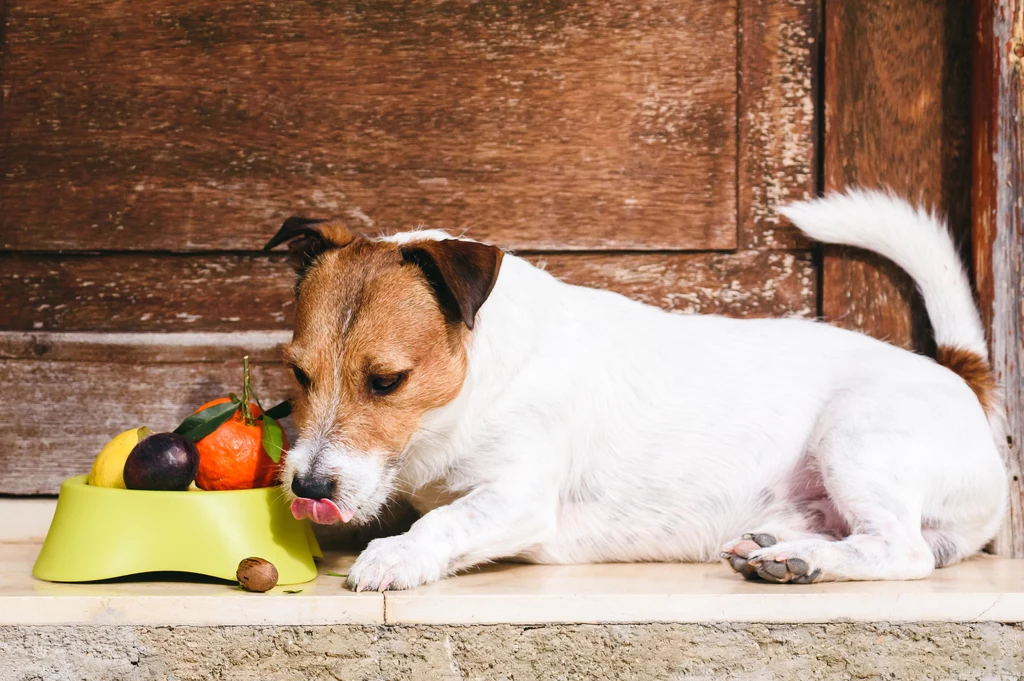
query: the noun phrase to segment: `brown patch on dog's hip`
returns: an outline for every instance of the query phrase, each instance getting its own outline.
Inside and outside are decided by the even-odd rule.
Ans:
[[[972,351],[957,347],[940,346],[937,350],[936,361],[941,365],[949,369],[961,377],[969,386],[973,390],[986,413],[990,413],[997,405],[997,386],[994,374],[988,361],[983,357]]]

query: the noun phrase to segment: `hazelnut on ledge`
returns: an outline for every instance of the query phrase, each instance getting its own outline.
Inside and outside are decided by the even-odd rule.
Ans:
[[[258,557],[243,558],[236,571],[236,577],[240,585],[244,590],[252,592],[265,592],[275,587],[279,577],[276,567],[270,562]]]

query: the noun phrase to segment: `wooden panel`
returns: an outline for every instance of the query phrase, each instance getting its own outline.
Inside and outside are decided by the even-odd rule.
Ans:
[[[445,227],[511,247],[543,249],[723,249],[736,245],[736,2],[598,0],[485,2],[354,3],[341,0],[264,3],[176,0],[131,4],[83,0],[8,0],[7,57],[3,75],[0,249],[184,250],[258,248],[286,215],[349,216],[356,225],[392,229],[422,224]]]
[[[153,333],[80,333],[29,331],[0,333],[0,413],[17,414],[17,418],[0,420],[0,440],[8,444],[0,452],[0,493],[19,494],[54,493],[61,479],[85,470],[108,437],[135,424],[172,428],[193,407],[211,397],[237,388],[239,359],[245,351],[261,362],[255,373],[259,387],[273,402],[290,383],[278,361],[277,346],[291,335],[277,317],[252,307],[231,327],[264,322],[282,331]],[[265,301],[279,301],[278,314],[291,296],[291,274],[277,258],[147,256],[147,267],[134,268],[135,258],[113,255],[104,257],[60,259],[10,257],[1,271],[11,272],[11,263],[38,265],[38,272],[59,272],[46,280],[18,268],[16,281],[40,282],[27,306],[19,310],[9,304],[20,296],[8,288],[0,292],[4,318],[30,322],[38,318],[65,328],[76,325],[203,329],[224,327],[222,309],[232,310],[237,303],[222,287],[260,280]],[[582,283],[604,286],[678,312],[717,312],[739,316],[768,315],[813,315],[816,294],[813,262],[808,252],[750,252],[734,254],[618,255],[543,255],[530,258],[557,276]],[[137,301],[158,282],[176,280],[166,268],[193,267],[196,259],[221,272],[228,285],[215,278],[167,288],[160,303]],[[51,317],[49,307],[40,312],[38,300],[56,300],[73,293],[68,307]],[[106,271],[106,281],[119,281],[117,288],[98,285],[81,288],[82,280]],[[102,298],[87,292],[93,289],[109,292]],[[87,276],[74,268],[88,266]]]
[[[1024,3],[1020,0],[984,0],[975,3],[975,26],[973,94],[973,167],[972,204],[974,239],[974,262],[981,310],[989,329],[992,363],[1004,392],[1007,409],[1006,461],[1010,477],[1009,516],[993,548],[1000,554],[1024,559],[1024,270],[1024,134],[1019,121],[1024,108]]]
[[[969,110],[970,4],[956,0],[862,0],[860,2],[826,2],[825,105],[826,127],[824,165],[825,190],[836,190],[857,184],[869,187],[889,186],[901,194],[947,213],[956,234],[966,241],[969,236]],[[822,311],[825,318],[845,327],[860,330],[905,347],[929,348],[931,331],[910,279],[893,265],[876,257],[829,247],[823,262]]]
[[[743,248],[782,248],[807,247],[807,241],[793,226],[781,222],[776,210],[780,205],[814,195],[817,183],[818,64],[821,46],[821,0],[745,0],[740,7],[738,180],[739,240]]]
[[[0,256],[0,321],[7,330],[80,330],[115,332],[180,330],[205,331],[288,328],[294,305],[294,275],[286,261],[286,255],[257,256],[229,254],[196,256],[119,254],[98,256],[42,256],[14,255]]]
[[[814,264],[810,252],[748,252],[731,254],[639,255],[538,256],[530,259],[544,266],[549,272],[570,283],[610,289],[646,303],[676,312],[689,313],[722,314],[736,317],[815,316],[817,291]]]
[[[291,330],[261,330],[263,331],[128,333],[58,332],[42,331],[0,331],[0,360],[24,359],[54,361],[99,362],[118,364],[181,364],[238,362],[247,354],[252,362],[273,363],[281,360],[281,346],[292,338]]]
[[[0,412],[8,416],[0,421],[0,440],[5,443],[0,455],[0,494],[53,494],[65,477],[88,472],[94,457],[112,436],[129,428],[145,425],[158,430],[174,429],[191,410],[208,400],[241,389],[241,362],[217,364],[152,365],[33,361],[0,361]],[[252,376],[261,399],[273,404],[287,396],[283,391],[291,385],[287,370],[280,364],[255,366]]]
[[[136,331],[221,331],[289,328],[293,306],[293,275],[283,256],[215,255],[194,256],[113,254],[75,257],[8,255],[0,258],[0,329],[25,331],[40,330],[125,332]],[[812,260],[808,252],[741,252],[733,253],[653,254],[552,254],[529,256],[535,262],[543,262],[549,271],[571,283],[605,287],[672,310],[750,316],[813,314],[816,293]]]

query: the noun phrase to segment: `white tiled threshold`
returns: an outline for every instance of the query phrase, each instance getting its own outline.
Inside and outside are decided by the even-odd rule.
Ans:
[[[582,566],[495,565],[410,591],[354,594],[343,587],[344,579],[327,573],[345,574],[355,556],[329,553],[319,564],[320,577],[308,584],[277,588],[265,594],[245,593],[226,583],[197,580],[155,582],[123,580],[86,584],[54,584],[32,579],[30,570],[41,545],[36,542],[0,543],[0,625],[116,624],[135,625],[205,625],[468,624],[710,622],[811,623],[842,621],[887,622],[1024,622],[1024,561],[982,557],[936,572],[931,578],[917,582],[775,585],[746,582],[722,565],[650,564],[614,564]]]

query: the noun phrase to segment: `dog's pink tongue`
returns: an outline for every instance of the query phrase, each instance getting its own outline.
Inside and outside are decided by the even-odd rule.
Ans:
[[[292,502],[291,511],[294,517],[300,520],[308,518],[319,524],[335,524],[339,522],[349,522],[355,513],[349,509],[341,509],[332,501],[328,499],[315,500],[306,498],[297,498]]]

